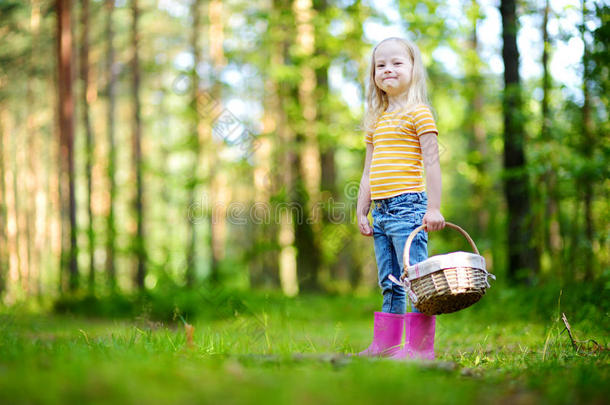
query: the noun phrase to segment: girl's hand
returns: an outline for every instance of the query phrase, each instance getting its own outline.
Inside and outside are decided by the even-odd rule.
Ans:
[[[369,222],[367,215],[358,215],[358,223],[359,229],[361,234],[365,236],[372,236],[373,234],[373,230]]]
[[[438,209],[428,209],[424,217],[422,222],[426,227],[426,231],[430,232],[431,231],[437,231],[443,229],[445,226],[445,220],[444,218]]]

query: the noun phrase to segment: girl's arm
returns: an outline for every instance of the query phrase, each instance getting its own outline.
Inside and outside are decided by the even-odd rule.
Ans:
[[[426,176],[426,189],[428,197],[428,204],[426,213],[423,219],[423,224],[427,225],[426,228],[427,231],[435,231],[445,228],[445,220],[440,211],[442,184],[438,148],[437,135],[434,133],[427,133],[420,136],[420,142],[423,157]]]
[[[365,164],[360,184],[357,205],[357,217],[360,233],[365,236],[373,236],[373,230],[368,219],[368,215],[371,203],[371,199],[369,179],[370,169],[373,151],[373,145],[368,143],[366,145],[366,151]]]

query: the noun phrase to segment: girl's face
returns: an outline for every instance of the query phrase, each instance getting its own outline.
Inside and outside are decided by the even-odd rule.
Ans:
[[[395,96],[404,93],[410,85],[413,65],[411,59],[404,46],[397,41],[389,40],[379,45],[375,51],[374,55],[375,67],[375,81],[376,85],[390,96]]]

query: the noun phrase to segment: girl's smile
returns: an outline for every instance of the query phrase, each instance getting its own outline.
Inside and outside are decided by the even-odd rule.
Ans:
[[[405,92],[409,88],[412,68],[412,63],[411,59],[403,45],[396,41],[387,41],[379,46],[376,50],[374,55],[375,65],[375,81],[376,85],[390,96],[397,96]]]

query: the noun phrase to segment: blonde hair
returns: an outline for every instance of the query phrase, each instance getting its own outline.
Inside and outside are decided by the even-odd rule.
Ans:
[[[388,41],[396,41],[403,45],[412,63],[412,71],[410,84],[407,90],[407,102],[406,111],[408,111],[417,105],[429,105],[426,86],[427,73],[421,58],[420,52],[417,46],[412,42],[403,38],[393,37],[385,39],[376,45],[372,52],[371,57],[370,70],[368,82],[367,103],[363,122],[364,130],[370,133],[374,132],[376,122],[381,114],[388,108],[388,97],[386,93],[375,84],[375,52],[380,45]]]

